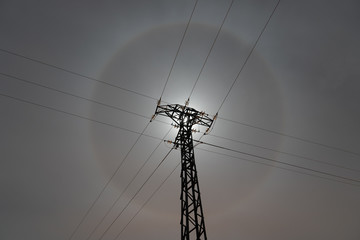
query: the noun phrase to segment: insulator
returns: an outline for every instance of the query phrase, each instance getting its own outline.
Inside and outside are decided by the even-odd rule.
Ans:
[[[189,97],[185,102],[185,106],[188,106],[189,102]]]
[[[161,97],[158,101],[157,105],[159,106],[161,102]]]
[[[213,119],[213,120],[217,120],[216,119],[218,115],[218,114],[217,112]]]
[[[154,114],[151,119],[150,122],[151,122],[155,119],[156,115]]]
[[[171,122],[171,126],[173,126],[175,128],[179,128],[179,126],[172,123]]]

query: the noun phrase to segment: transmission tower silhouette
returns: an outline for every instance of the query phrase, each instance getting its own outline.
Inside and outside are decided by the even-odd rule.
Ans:
[[[207,127],[206,133],[208,132],[212,125],[215,118],[210,118],[209,115],[204,112],[200,112],[187,106],[188,100],[185,105],[174,104],[160,105],[160,100],[159,100],[153,119],[158,115],[166,116],[172,119],[175,123],[174,127],[179,129],[178,133],[173,143],[175,148],[181,148],[181,194],[180,198],[181,202],[181,240],[191,240],[189,239],[203,240],[207,239],[204,216],[203,211],[200,193],[199,183],[196,168],[194,150],[192,133],[197,131],[192,128],[195,125]]]

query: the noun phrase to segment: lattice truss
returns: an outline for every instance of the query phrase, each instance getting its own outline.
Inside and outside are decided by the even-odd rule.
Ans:
[[[176,123],[175,127],[180,128],[174,142],[176,149],[180,146],[181,150],[181,194],[180,198],[181,202],[181,239],[184,240],[196,239],[198,240],[202,239],[207,240],[204,217],[200,194],[199,184],[197,174],[194,152],[192,132],[197,131],[191,128],[195,125],[203,126],[207,128],[206,132],[208,132],[212,125],[215,118],[210,118],[209,115],[204,112],[200,112],[192,108],[177,104],[171,104],[169,105],[158,105],[156,109],[155,115],[160,115],[169,117]]]

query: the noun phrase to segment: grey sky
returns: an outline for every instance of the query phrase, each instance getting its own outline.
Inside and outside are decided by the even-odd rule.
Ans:
[[[150,124],[134,146],[155,110],[195,1],[191,0],[117,1],[34,1],[13,0],[0,2],[0,149],[1,156],[0,179],[0,239],[67,240],[116,169],[122,164],[110,183],[73,236],[72,240],[85,240],[121,193],[122,197],[89,239],[98,239],[127,204],[169,150],[170,146],[162,143],[159,138],[173,139],[177,132],[170,125],[157,121]],[[359,1],[282,0],[244,68],[219,111],[219,117],[211,134],[202,138],[205,142],[360,181],[360,81],[360,63]],[[297,239],[359,240],[360,236],[360,183],[292,167],[199,144],[195,151],[208,239],[280,240]],[[192,95],[189,106],[215,114],[278,1],[271,0],[235,0]],[[114,239],[141,207],[148,202],[117,239],[180,239],[180,172],[177,168],[151,200],[147,200],[180,161],[180,151],[173,151],[105,235],[102,240]],[[190,25],[162,98],[166,102],[183,104],[191,91],[231,1],[199,0]],[[149,157],[140,173],[125,192],[125,187]]]

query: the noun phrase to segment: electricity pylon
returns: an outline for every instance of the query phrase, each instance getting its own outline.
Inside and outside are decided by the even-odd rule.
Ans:
[[[198,125],[207,127],[207,132],[210,128],[215,118],[213,119],[203,112],[200,112],[187,106],[188,100],[185,106],[177,104],[163,105],[159,105],[160,101],[159,102],[153,117],[160,115],[170,117],[175,123],[175,127],[180,129],[175,139],[174,144],[177,149],[180,145],[181,151],[181,194],[180,198],[181,202],[181,240],[191,240],[189,239],[203,240],[207,239],[202,205],[195,161],[194,151],[192,134],[195,130],[192,129],[193,125]]]

